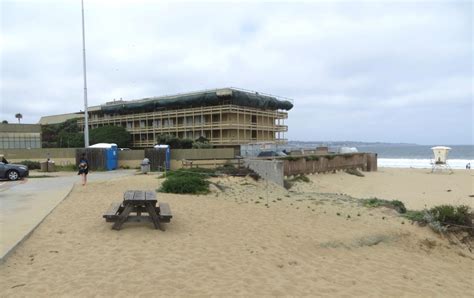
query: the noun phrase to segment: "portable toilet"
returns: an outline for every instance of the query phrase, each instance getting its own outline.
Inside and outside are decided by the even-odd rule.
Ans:
[[[157,166],[158,170],[170,170],[170,149],[169,145],[155,145],[154,148],[157,154]]]
[[[118,148],[117,144],[113,143],[98,143],[87,147],[90,148],[96,148],[103,149],[105,152],[105,162],[104,166],[106,170],[114,170],[118,168]]]

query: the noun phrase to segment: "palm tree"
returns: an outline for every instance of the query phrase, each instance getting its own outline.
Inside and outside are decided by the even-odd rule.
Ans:
[[[20,121],[23,117],[21,113],[17,113],[16,115],[15,113],[15,118],[17,118],[19,123],[22,121]]]

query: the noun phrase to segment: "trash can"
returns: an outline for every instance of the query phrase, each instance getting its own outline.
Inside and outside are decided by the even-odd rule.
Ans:
[[[148,158],[144,158],[141,164],[141,171],[143,174],[147,174],[150,170],[150,160]]]

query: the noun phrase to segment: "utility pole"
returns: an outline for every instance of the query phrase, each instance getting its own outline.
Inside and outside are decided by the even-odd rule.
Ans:
[[[87,92],[87,87],[86,66],[86,61],[85,40],[85,35],[84,14],[84,9],[83,0],[81,0],[82,14],[82,30],[83,52],[83,65],[84,87],[84,118],[85,122],[84,127],[84,141],[85,147],[89,147],[89,137],[88,118],[88,113]]]

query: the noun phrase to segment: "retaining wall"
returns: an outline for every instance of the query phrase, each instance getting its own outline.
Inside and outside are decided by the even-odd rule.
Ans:
[[[244,164],[258,174],[264,179],[271,181],[283,187],[284,185],[284,165],[283,161],[277,160],[248,159],[244,159]]]
[[[347,154],[334,154],[326,155],[304,156],[299,157],[294,160],[283,160],[284,166],[284,176],[290,176],[303,174],[320,173],[329,172],[354,168],[366,171],[377,171],[377,155],[370,153],[351,153]]]

